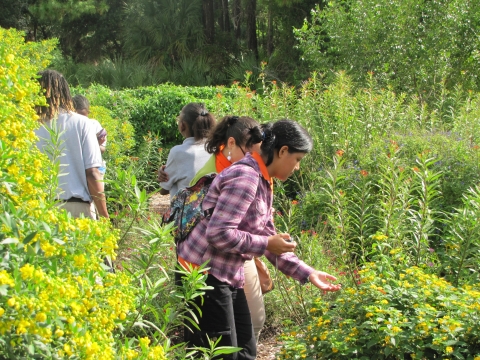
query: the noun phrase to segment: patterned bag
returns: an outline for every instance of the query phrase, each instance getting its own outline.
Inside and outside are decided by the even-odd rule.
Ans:
[[[173,222],[175,227],[173,233],[176,244],[184,240],[193,229],[199,221],[206,217],[210,216],[213,212],[213,208],[203,211],[202,208],[203,199],[204,199],[212,182],[216,175],[215,172],[202,177],[192,186],[179,190],[172,198],[169,208],[163,216],[162,220],[162,224]]]

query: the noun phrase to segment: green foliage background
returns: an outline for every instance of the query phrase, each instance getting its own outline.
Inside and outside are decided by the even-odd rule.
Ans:
[[[59,36],[60,50],[55,53],[53,67],[61,70],[91,102],[94,115],[109,131],[107,191],[119,236],[103,223],[78,223],[55,210],[47,196],[55,186],[55,168],[28,150],[35,140],[29,135],[35,123],[31,105],[42,100],[32,76],[49,62],[52,43],[23,43],[19,33],[2,30],[1,57],[2,93],[1,122],[1,252],[11,257],[0,262],[0,311],[1,351],[11,354],[54,354],[61,357],[74,349],[84,354],[113,353],[132,358],[167,353],[187,357],[185,349],[170,347],[179,323],[171,319],[185,319],[188,300],[176,295],[164,276],[173,262],[167,229],[153,226],[159,219],[148,212],[148,195],[144,188],[156,190],[155,173],[171,146],[181,141],[174,120],[185,103],[203,101],[214,115],[248,115],[262,122],[288,117],[299,121],[313,135],[315,146],[292,180],[276,184],[275,223],[279,230],[291,233],[298,241],[297,253],[305,262],[339,276],[344,291],[320,298],[317,288],[300,286],[271,268],[277,288],[265,297],[269,329],[284,329],[281,358],[412,358],[479,359],[478,297],[480,242],[480,194],[479,33],[480,3],[472,1],[337,1],[314,3],[310,1],[259,1],[257,13],[258,58],[247,38],[245,24],[227,31],[216,6],[214,42],[207,42],[200,14],[184,17],[189,22],[168,38],[165,28],[175,29],[180,23],[177,11],[200,8],[198,3],[132,0],[123,8],[117,0],[89,1],[70,7],[68,1],[57,2],[63,21],[51,22],[52,0],[24,0],[18,8],[5,5],[0,24],[26,29],[26,39],[36,40]],[[106,276],[97,259],[114,249],[118,239],[126,271],[115,277],[111,290],[124,293],[125,306],[102,307],[110,326],[100,329],[83,316],[81,329],[72,325],[85,308],[76,308],[77,294],[70,300],[58,296],[65,309],[55,309],[53,299],[30,303],[27,297],[41,298],[38,293],[47,288],[57,297],[59,275],[94,288],[93,273]],[[167,9],[162,25],[152,15],[152,7]],[[100,291],[88,301],[106,302],[106,292]],[[190,282],[193,289],[202,289],[201,274]],[[415,298],[428,299],[415,306]],[[97,331],[106,331],[107,342]],[[245,12],[249,2],[239,3]],[[139,320],[143,328],[133,326]]]

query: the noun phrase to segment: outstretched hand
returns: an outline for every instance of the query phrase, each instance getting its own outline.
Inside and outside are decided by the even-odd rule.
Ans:
[[[341,284],[332,284],[331,281],[335,281],[338,279],[332,275],[329,274],[321,271],[314,271],[309,277],[310,282],[315,286],[320,289],[324,291],[337,291],[341,289]]]

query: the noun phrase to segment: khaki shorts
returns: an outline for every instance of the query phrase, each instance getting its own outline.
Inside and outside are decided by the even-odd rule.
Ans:
[[[73,218],[79,218],[83,215],[86,218],[96,219],[96,217],[94,213],[92,213],[91,207],[91,203],[75,202],[60,202],[56,205],[60,208],[62,208],[69,212]]]

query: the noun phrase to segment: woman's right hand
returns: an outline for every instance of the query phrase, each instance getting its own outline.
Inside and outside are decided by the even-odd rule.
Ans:
[[[168,175],[164,170],[166,166],[167,165],[163,165],[159,168],[158,173],[157,180],[160,182],[167,182],[169,180],[169,176]]]
[[[268,243],[266,249],[270,252],[276,255],[280,255],[287,252],[293,252],[297,246],[296,242],[292,241],[289,234],[284,233],[278,234],[268,237]]]

